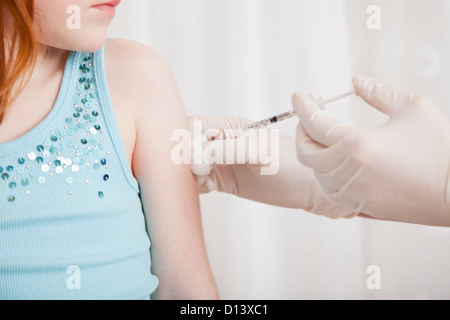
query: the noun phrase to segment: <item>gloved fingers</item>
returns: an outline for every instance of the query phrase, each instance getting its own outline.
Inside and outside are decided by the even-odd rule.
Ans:
[[[209,193],[215,190],[215,185],[211,178],[208,176],[206,177],[202,177],[200,185],[198,182],[198,187],[199,194],[204,194]],[[198,181],[199,183],[199,180],[197,180]]]
[[[304,208],[305,211],[335,219],[342,218],[350,216],[354,213],[352,209],[330,200],[327,194],[332,194],[336,192],[333,190],[328,191],[326,187],[321,186],[316,180],[315,183],[310,186],[311,194],[309,203],[312,205]]]
[[[299,122],[296,129],[296,151],[298,160],[306,166],[315,169],[315,165],[320,157],[320,152],[326,149],[326,147],[318,143],[311,138],[306,131],[303,126],[301,122]]]
[[[342,204],[338,202],[336,198],[335,197],[336,194],[338,194],[339,190],[333,189],[323,185],[319,183],[321,189],[324,195],[327,199],[330,202],[334,205],[338,205],[341,206]]]
[[[353,82],[356,94],[362,98],[367,103],[381,112],[391,116],[400,111],[406,106],[410,105],[414,101],[414,94],[378,82],[374,79],[360,75],[353,77]]]
[[[209,127],[212,129],[217,128],[221,128],[221,133],[220,138],[225,139],[233,139],[243,135],[244,134],[248,124],[252,123],[252,121],[244,117],[229,115],[224,116],[216,116],[217,122],[217,127]]]
[[[352,219],[360,215],[362,213],[358,211],[354,211],[350,213],[350,214],[342,217],[345,219]]]
[[[237,131],[241,132],[246,129],[248,124],[252,123],[253,121],[247,118],[239,116],[227,115],[223,116],[213,115],[196,115],[188,117],[189,128],[191,133],[194,133],[194,128],[199,130],[202,135],[204,135],[208,140],[223,139],[239,135],[233,132]]]
[[[272,147],[272,144],[277,142],[272,140],[272,135],[259,134],[260,130],[251,130],[236,138],[221,139],[204,143],[203,154],[203,161],[208,164],[215,165],[251,164],[256,165],[268,165],[278,157],[279,148]],[[265,141],[259,141],[262,139],[266,139],[267,135],[269,138]],[[274,149],[276,154],[272,154]]]
[[[190,167],[192,172],[196,177],[207,176],[209,175],[213,167],[211,163],[206,161],[210,160],[202,158],[202,163],[196,163],[193,161],[191,161],[191,163]]]
[[[339,219],[341,218],[350,219],[358,215],[359,212],[354,212],[354,210],[350,208],[348,208],[344,206],[335,205],[331,207],[327,213],[327,217],[334,219]]]
[[[234,140],[236,144],[236,149],[235,158],[237,164],[242,163],[266,166],[266,165],[270,165],[279,158],[280,149],[279,142],[279,136],[273,136],[270,128],[260,128],[262,129],[250,130],[248,131]],[[241,146],[245,145],[245,153]]]
[[[331,203],[337,206],[344,208],[345,216],[346,217],[351,218],[355,216],[361,212],[363,212],[363,202],[359,199],[355,200],[346,197],[342,197],[342,189],[340,190],[333,189],[323,185],[320,185],[324,195]]]
[[[356,126],[350,123],[333,118],[325,114],[322,109],[309,95],[301,93],[295,93],[292,97],[292,104],[295,111],[309,136],[316,141],[325,146],[331,146],[337,143],[355,130]]]
[[[210,128],[203,132],[203,134],[207,140],[208,141],[220,140],[225,138],[224,134],[222,130],[217,128]]]
[[[198,188],[199,187],[204,184],[204,183],[206,180],[207,176],[196,176],[197,184]]]
[[[222,128],[218,116],[202,115],[196,115],[188,117],[188,122],[189,128],[191,135],[195,134],[199,134],[205,136],[207,140],[221,139],[223,135]]]
[[[343,152],[339,152],[340,148],[340,144],[328,148],[318,143],[311,139],[301,123],[298,123],[296,133],[296,146],[297,158],[302,164],[319,172],[329,172],[335,170],[347,158],[347,153]]]
[[[327,185],[323,184],[319,181],[321,187],[323,188],[324,192],[329,200],[337,204],[347,206],[345,207],[352,208],[355,213],[355,211],[362,212],[363,210],[363,205],[362,198],[357,190],[354,184],[363,172],[365,168],[361,165],[357,165],[351,168],[353,172],[348,178],[343,185],[336,188],[332,188],[331,185]]]
[[[334,169],[330,171],[326,172],[322,172],[314,171],[315,176],[321,185],[325,186],[332,190],[339,191],[343,189],[347,184],[350,179],[358,172],[360,166],[352,157],[348,157]]]

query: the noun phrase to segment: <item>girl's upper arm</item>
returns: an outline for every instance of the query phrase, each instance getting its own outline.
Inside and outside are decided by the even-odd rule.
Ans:
[[[143,45],[128,42],[123,50],[127,51],[127,67],[133,70],[131,79],[123,79],[130,96],[136,131],[136,141],[132,159],[132,168],[140,188],[140,194],[151,241],[152,271],[159,279],[159,285],[154,297],[166,299],[208,299],[217,298],[217,290],[207,257],[202,228],[199,199],[196,182],[188,164],[175,164],[171,157],[172,150],[177,142],[171,140],[173,131],[179,129],[188,129],[187,118],[176,82],[166,61],[152,49]]]

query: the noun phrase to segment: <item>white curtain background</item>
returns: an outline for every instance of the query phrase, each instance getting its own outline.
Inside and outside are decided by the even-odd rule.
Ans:
[[[450,115],[449,89],[450,81],[450,1],[442,0],[197,0],[124,0],[118,8],[117,15],[111,26],[109,36],[134,40],[152,46],[167,59],[177,80],[188,115],[201,114],[240,115],[257,120],[291,109],[290,99],[294,91],[310,92],[316,97],[330,97],[352,88],[351,77],[356,74],[364,74],[407,90],[431,96]],[[450,299],[450,229],[362,219],[335,221],[297,210],[269,206],[220,193],[200,195],[206,243],[212,267],[222,299]],[[328,106],[328,113],[361,125],[381,125],[387,118],[375,111],[354,96]],[[366,9],[371,5],[379,5],[381,16],[381,29],[370,30],[365,23],[370,16]],[[379,266],[381,273],[381,289],[369,289],[366,283],[370,275],[365,271],[372,265]],[[273,127],[294,137],[297,119],[292,118]]]

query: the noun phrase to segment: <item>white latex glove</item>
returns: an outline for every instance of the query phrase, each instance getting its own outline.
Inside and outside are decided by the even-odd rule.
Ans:
[[[272,162],[268,163],[258,160],[258,164],[212,165],[191,165],[191,169],[197,178],[200,193],[216,191],[235,195],[239,197],[271,205],[292,208],[302,209],[309,212],[334,218],[344,217],[352,215],[353,211],[338,205],[333,204],[325,198],[315,177],[312,170],[298,162],[295,147],[295,138],[279,134],[279,153],[272,158]],[[251,120],[235,116],[222,116],[200,115],[188,117],[189,125],[192,130],[194,121],[202,121],[204,134],[211,129],[216,129],[207,134],[208,139],[212,136],[220,140],[226,136],[222,133],[228,129],[244,129]],[[274,165],[273,161],[277,161],[278,171],[276,175],[261,175],[261,167],[265,166]],[[204,144],[217,143],[219,147],[223,141],[216,140]]]
[[[382,126],[374,128],[359,127],[327,116],[307,94],[295,93],[292,102],[296,113],[300,119],[296,136],[297,153],[299,161],[314,170],[315,175],[328,199],[333,202],[367,214],[375,218],[430,225],[450,226],[450,120],[429,98],[408,93],[379,83],[369,78],[358,76],[353,79],[356,93],[370,105],[389,116],[389,122]]]
[[[200,122],[202,127],[202,134],[207,140],[202,145],[203,149],[214,144],[223,152],[217,157],[222,159],[222,163],[226,163],[226,147],[223,140],[238,137],[237,139],[246,139],[242,132],[252,121],[243,117],[234,116],[196,115],[188,117],[189,128],[191,133],[191,137],[194,138],[194,122]],[[211,173],[216,163],[214,163],[214,159],[206,158],[199,164],[195,164],[192,156],[191,170],[197,178],[198,189],[200,193],[208,193],[214,190],[219,191],[216,181]],[[249,154],[246,152],[244,163],[249,163]],[[195,154],[195,147],[197,147],[192,139],[192,153]],[[228,183],[228,181],[222,181],[223,184],[232,187],[233,183]],[[237,163],[237,153],[235,153],[233,163]],[[263,165],[258,157],[256,165]],[[221,178],[227,180],[232,177],[226,175]],[[224,171],[230,171],[225,165]]]

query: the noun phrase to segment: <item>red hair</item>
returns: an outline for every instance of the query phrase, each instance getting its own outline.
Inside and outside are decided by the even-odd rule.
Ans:
[[[34,4],[34,0],[2,0],[0,3],[0,101],[0,123],[1,123],[8,108],[23,89],[28,81],[34,66],[39,48],[36,38],[33,24]]]

